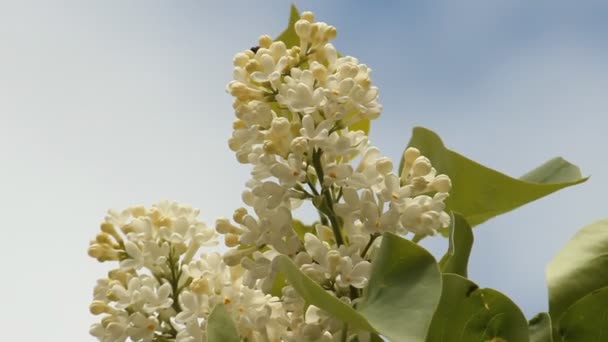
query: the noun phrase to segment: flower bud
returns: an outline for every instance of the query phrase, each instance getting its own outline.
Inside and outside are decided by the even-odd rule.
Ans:
[[[451,189],[452,184],[451,183],[451,179],[446,175],[441,174],[435,177],[430,183],[430,187],[434,190],[438,192],[448,193]]]
[[[376,161],[376,169],[380,174],[385,175],[386,175],[391,172],[393,168],[393,164],[390,158],[384,157],[380,158]]]
[[[109,312],[111,309],[105,302],[98,300],[96,300],[91,303],[89,307],[90,311],[93,315],[100,315],[100,314]]]
[[[312,23],[314,20],[314,13],[309,11],[304,11],[306,12],[301,13],[300,18],[303,20],[305,20]]]
[[[101,231],[104,233],[108,234],[114,238],[117,242],[121,242],[122,241],[122,237],[120,235],[116,230],[113,224],[106,222],[105,222],[101,224]]]
[[[269,48],[271,45],[273,41],[273,39],[268,35],[263,35],[259,37],[258,41],[258,45],[262,48]]]
[[[235,247],[239,245],[239,235],[229,233],[227,234],[226,234],[224,238],[225,240],[225,245],[228,247]]]
[[[234,130],[242,129],[246,129],[247,128],[247,124],[242,120],[240,119],[236,119],[233,121],[233,125],[232,125]]]
[[[96,242],[103,245],[115,246],[115,244],[110,235],[102,232],[103,233],[98,233],[96,237]]]
[[[323,39],[326,41],[333,40],[337,35],[337,29],[333,26],[328,26],[324,31]]]
[[[242,225],[243,221],[244,216],[248,214],[247,208],[241,207],[235,210],[233,214],[233,220],[238,223]]]
[[[404,167],[403,170],[407,170],[408,174],[415,160],[421,155],[420,151],[416,148],[412,147],[409,147],[404,151],[403,158]],[[406,175],[402,175],[402,178],[407,178],[407,173]]]
[[[236,67],[245,67],[248,62],[250,58],[247,54],[243,53],[238,53],[234,56],[233,61],[233,65]]]
[[[412,174],[414,177],[419,176],[424,176],[428,174],[431,170],[432,166],[430,162],[429,159],[423,156],[419,156],[414,162],[412,166]]]
[[[240,264],[242,259],[243,258],[251,254],[256,248],[255,245],[254,247],[243,249],[232,249],[227,252],[223,255],[223,260],[225,264],[231,267],[235,266]]]
[[[294,26],[296,34],[300,37],[300,39],[306,40],[310,37],[311,29],[311,23],[308,21],[301,19],[296,22]]]
[[[221,217],[216,220],[216,231],[221,234],[229,234],[227,233],[235,234],[239,234],[241,233],[241,229],[231,224],[229,220],[227,218]]]
[[[254,59],[252,59],[246,64],[245,69],[248,73],[252,73],[256,71],[260,71],[262,68],[261,64],[256,60]]]

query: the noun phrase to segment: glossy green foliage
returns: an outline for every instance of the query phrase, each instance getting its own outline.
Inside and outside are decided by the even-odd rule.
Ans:
[[[235,342],[241,342],[240,338],[234,322],[230,317],[224,305],[220,304],[214,307],[208,319],[207,326],[207,340],[210,341]]]
[[[426,335],[441,294],[441,276],[437,263],[431,254],[423,248],[410,241],[386,232],[383,237],[381,246],[372,263],[372,272],[369,283],[361,302],[357,305],[357,310],[366,317],[372,326],[381,334],[394,342],[408,342],[425,341]]]
[[[474,240],[472,229],[463,217],[453,212],[452,220],[449,230],[449,245],[447,253],[442,258],[439,263],[442,272],[447,273],[452,273],[467,277],[467,272],[468,262]]]
[[[525,342],[529,341],[528,323],[521,311],[508,297],[492,289],[480,289],[476,284],[465,278],[455,274],[443,274],[443,290],[441,300],[432,322],[427,340],[429,342],[466,342],[475,341],[514,342]]]
[[[559,321],[556,340],[562,342],[599,342],[608,341],[608,286],[592,292],[579,300],[566,311]]]
[[[446,148],[437,134],[425,128],[415,127],[408,146],[418,148],[432,163],[439,173],[447,174],[451,178],[453,186],[450,196],[446,202],[449,209],[461,214],[472,227],[500,214],[504,213],[566,187],[583,182],[588,178],[582,178],[579,169],[575,166],[560,158],[555,158],[526,174],[520,179],[516,179],[489,168]],[[403,168],[400,164],[399,172]]]
[[[573,304],[593,291],[608,286],[608,218],[583,227],[558,253],[548,265],[546,274],[549,291],[549,311],[554,321],[560,322],[560,318]],[[608,301],[603,305],[608,308]]]
[[[530,342],[553,342],[552,333],[552,324],[550,315],[547,313],[540,313],[532,318],[529,323],[530,335]]]

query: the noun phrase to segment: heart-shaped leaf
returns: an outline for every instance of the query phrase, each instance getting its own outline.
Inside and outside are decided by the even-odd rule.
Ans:
[[[576,233],[572,239],[558,253],[551,261],[547,268],[546,274],[549,293],[549,312],[554,321],[558,320],[568,308],[580,299],[595,290],[608,286],[608,219],[604,219],[584,227]]]
[[[443,274],[443,290],[440,303],[435,314],[429,331],[428,342],[455,342],[488,341],[529,342],[528,324],[520,309],[507,297],[499,292],[492,289],[480,289],[476,284],[465,278],[455,274]]]
[[[593,342],[608,341],[608,286],[595,291],[580,299],[566,311],[559,321],[558,328],[559,341],[566,342]]]
[[[382,238],[381,246],[372,263],[372,272],[369,283],[360,302],[357,306],[357,311],[361,313],[379,333],[394,342],[408,342],[425,341],[426,335],[441,294],[441,274],[434,258],[428,251],[412,242],[390,233],[385,233]]]
[[[472,230],[469,225],[463,217],[456,213],[453,213],[450,227],[449,228],[449,245],[447,253],[442,258],[439,263],[442,272],[447,273],[452,273],[467,277],[467,270],[468,262],[474,239]]]
[[[526,174],[521,179],[513,178],[482,165],[455,152],[446,148],[444,144],[437,134],[425,128],[415,127],[408,146],[418,148],[422,154],[429,158],[439,173],[446,174],[451,178],[453,186],[450,196],[446,202],[448,208],[463,215],[467,222],[473,227],[493,217],[504,213],[566,187],[581,183],[588,178],[582,178],[579,168],[560,158],[555,158]],[[400,165],[399,171],[404,167]]]

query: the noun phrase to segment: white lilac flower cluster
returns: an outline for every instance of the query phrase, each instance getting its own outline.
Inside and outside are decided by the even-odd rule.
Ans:
[[[339,299],[354,305],[368,282],[373,255],[384,233],[431,235],[450,223],[443,204],[452,185],[448,176],[437,174],[430,161],[414,148],[405,150],[402,171],[394,171],[393,162],[370,143],[364,131],[357,129],[380,115],[382,107],[378,102],[378,89],[371,84],[371,69],[353,57],[341,57],[329,42],[337,35],[334,27],[322,22],[315,22],[312,12],[304,12],[295,24],[299,45],[288,47],[284,42],[261,36],[258,47],[237,54],[234,58],[234,79],[226,88],[233,97],[236,116],[229,144],[239,162],[252,165],[251,177],[241,199],[252,209],[238,208],[231,219],[219,218],[214,227],[231,249],[222,256],[216,253],[200,254],[199,249],[215,241],[215,233],[196,218],[199,211],[174,203],[164,202],[149,208],[133,207],[121,212],[111,212],[102,225],[101,232],[91,244],[89,254],[100,261],[118,261],[121,266],[97,283],[91,312],[105,315],[90,331],[101,341],[160,341],[205,342],[207,318],[217,303],[225,305],[241,337],[248,342],[265,341],[311,342],[316,341],[369,340],[369,333],[343,330],[343,324],[320,309],[306,303],[287,282],[281,283],[272,261],[278,255],[288,255],[302,272]],[[293,219],[292,211],[307,201],[319,212],[319,221],[309,226]]]
[[[94,290],[94,299],[89,308],[94,315],[103,315],[100,322],[92,325],[90,333],[100,341],[109,342],[130,340],[135,341],[161,341],[200,342],[205,341],[205,320],[214,306],[221,303],[229,309],[241,335],[252,341],[277,341],[283,327],[278,323],[283,311],[278,299],[242,284],[243,269],[239,267],[226,267],[219,253],[199,254],[200,247],[216,245],[216,233],[197,218],[199,211],[184,205],[165,201],[148,208],[141,206],[131,207],[123,211],[110,210],[101,226],[101,231],[90,244],[89,255],[101,261],[119,261],[119,267],[110,271],[107,278],[99,279]]]
[[[224,234],[228,247],[235,247],[224,256],[229,265],[240,265],[245,268],[246,285],[268,292],[273,284],[274,274],[271,261],[278,253],[290,256],[303,272],[344,301],[355,301],[367,283],[371,268],[370,259],[382,233],[432,235],[439,229],[449,225],[449,216],[444,210],[444,202],[451,187],[449,176],[437,174],[430,161],[414,148],[409,148],[404,152],[402,172],[393,171],[393,162],[369,142],[365,132],[356,129],[362,122],[378,118],[382,108],[378,101],[378,89],[371,84],[371,69],[351,56],[340,57],[330,40],[336,36],[336,28],[321,22],[314,22],[313,13],[305,12],[294,25],[300,44],[289,48],[282,42],[263,35],[259,40],[259,47],[239,53],[234,58],[234,80],[228,84],[227,91],[235,97],[234,105],[236,116],[229,145],[240,162],[252,165],[252,176],[243,195],[243,202],[254,209],[251,213],[244,208],[236,210],[232,223],[227,219],[219,219],[216,224],[217,232]],[[282,304],[290,322],[289,331],[293,332],[293,341],[332,341],[341,333],[341,324],[312,306],[306,307],[289,285],[283,288]],[[319,213],[319,221],[303,234],[295,229],[291,211],[305,201],[310,201]]]

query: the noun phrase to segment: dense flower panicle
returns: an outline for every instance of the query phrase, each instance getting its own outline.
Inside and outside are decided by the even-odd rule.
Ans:
[[[229,145],[239,162],[252,165],[252,172],[241,198],[248,208],[238,208],[231,219],[218,218],[213,231],[197,219],[199,211],[173,202],[162,202],[149,208],[139,206],[120,211],[110,211],[89,249],[89,255],[100,261],[116,261],[119,267],[97,282],[90,310],[103,318],[91,327],[91,334],[101,341],[154,341],[207,342],[207,319],[216,305],[224,305],[242,337],[249,341],[280,341],[299,342],[352,340],[369,341],[371,334],[351,328],[344,330],[344,324],[316,306],[308,305],[292,286],[278,277],[277,255],[286,255],[310,278],[333,296],[353,306],[369,282],[372,259],[384,233],[432,235],[451,222],[444,203],[451,188],[450,177],[437,173],[430,161],[414,148],[405,149],[402,170],[394,170],[394,162],[372,145],[364,131],[354,128],[378,117],[383,107],[378,102],[378,90],[371,82],[371,69],[351,56],[340,56],[330,41],[336,36],[336,28],[323,22],[315,22],[313,13],[304,12],[294,26],[300,44],[290,47],[265,35],[259,38],[259,47],[235,54],[233,79],[226,88],[234,98],[235,119]],[[319,214],[319,220],[310,226],[294,220],[292,211],[304,203],[312,204]],[[201,247],[216,244],[216,232],[222,235],[229,250],[224,254],[200,252]]]
[[[240,247],[229,252],[224,258],[233,265],[241,260],[248,286],[266,288],[274,275],[272,268],[273,253],[263,255],[255,251],[269,247],[279,253],[292,256],[303,272],[339,297],[349,298],[349,288],[361,289],[366,286],[371,268],[370,257],[380,241],[379,235],[386,233],[431,235],[450,224],[444,203],[451,188],[449,176],[437,174],[430,161],[414,148],[408,148],[403,155],[404,167],[399,173],[393,170],[393,162],[372,145],[364,132],[349,127],[364,120],[372,120],[378,117],[383,107],[378,102],[378,89],[372,85],[370,68],[349,56],[341,57],[329,42],[336,34],[335,28],[324,23],[314,22],[312,13],[306,11],[294,26],[301,44],[291,47],[262,35],[258,51],[248,50],[234,56],[234,80],[227,85],[228,92],[235,97],[234,105],[236,117],[233,134],[228,143],[240,162],[253,165],[252,176],[243,195],[243,202],[253,208],[255,213],[235,214],[235,224],[226,219],[217,220],[216,229]],[[290,212],[307,199],[320,213],[321,223],[314,226],[314,231],[298,236],[293,227]],[[321,329],[313,340],[323,340],[327,330]],[[358,165],[350,165],[353,159],[359,159]]]
[[[119,263],[119,268],[110,271],[107,278],[99,280],[94,290],[94,300],[90,307],[92,313],[103,316],[100,323],[93,324],[90,333],[101,341],[123,341],[128,338],[134,341],[152,341],[156,336],[169,337],[174,329],[169,318],[174,316],[178,307],[176,302],[177,296],[176,291],[188,281],[181,273],[181,267],[193,258],[201,246],[210,246],[216,244],[216,233],[197,218],[199,211],[189,206],[163,200],[149,208],[141,206],[134,206],[121,211],[111,209],[101,225],[101,231],[89,247],[89,255],[100,261],[115,261]]]

